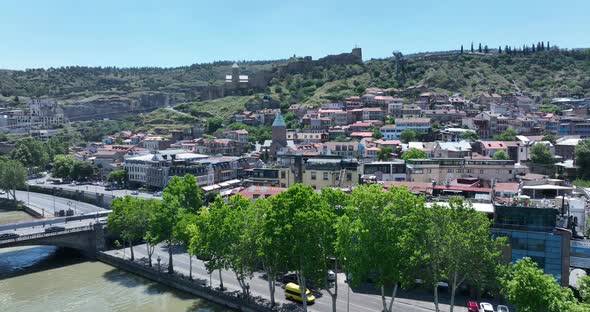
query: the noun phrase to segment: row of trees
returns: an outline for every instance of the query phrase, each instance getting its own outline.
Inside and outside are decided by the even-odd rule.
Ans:
[[[52,175],[53,177],[71,180],[84,180],[94,174],[94,167],[90,162],[78,160],[75,159],[71,156],[61,155],[57,155],[53,158],[52,167],[53,170]]]
[[[498,47],[497,51],[500,55],[501,53],[512,54],[525,54],[537,52],[542,51],[551,50],[550,43],[548,40],[546,46],[544,41],[540,41],[535,44],[535,42],[529,46],[528,44],[523,44],[522,48],[518,47],[514,47],[506,45],[503,50],[501,46]],[[477,51],[480,53],[487,53],[491,52],[487,45],[483,45],[480,42]],[[470,50],[473,54],[475,51],[474,45],[472,41]],[[464,49],[462,44],[460,48],[460,54],[464,54]]]
[[[128,197],[117,199],[113,202],[113,212],[108,219],[110,229],[118,233],[129,243],[144,239],[148,245],[148,256],[150,264],[154,246],[159,243],[166,243],[169,251],[168,272],[173,273],[172,244],[181,243],[191,256],[201,255],[210,273],[219,270],[222,288],[221,270],[230,269],[235,273],[245,297],[249,296],[249,280],[260,266],[267,275],[271,300],[274,305],[274,278],[277,272],[296,271],[303,292],[310,282],[327,290],[332,298],[334,312],[339,289],[328,287],[327,272],[330,266],[340,263],[351,278],[350,283],[357,285],[371,277],[381,290],[384,311],[391,311],[398,287],[410,286],[419,278],[434,290],[434,301],[438,311],[437,282],[448,280],[451,287],[452,306],[457,288],[465,283],[478,287],[492,286],[495,280],[495,268],[500,260],[500,248],[506,241],[490,237],[488,218],[460,199],[452,199],[447,206],[436,205],[427,209],[423,198],[411,194],[406,188],[396,188],[385,192],[379,185],[358,186],[350,195],[335,189],[325,189],[318,193],[308,186],[298,184],[270,198],[261,198],[252,202],[240,196],[234,196],[225,201],[218,196],[208,207],[203,207],[198,186],[192,176],[188,175],[183,178],[173,177],[164,191],[162,201],[140,199]],[[387,302],[386,291],[392,287],[391,300]]]
[[[19,161],[28,168],[36,167],[42,169],[47,168],[51,163],[56,155],[67,154],[69,150],[69,143],[61,136],[51,138],[46,142],[30,137],[22,139],[16,142],[15,149],[11,152],[10,157],[15,160]]]

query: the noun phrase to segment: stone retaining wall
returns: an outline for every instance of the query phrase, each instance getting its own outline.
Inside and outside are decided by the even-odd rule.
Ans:
[[[183,275],[177,274],[171,275],[167,274],[167,268],[163,268],[161,272],[158,272],[156,267],[151,267],[138,263],[126,260],[101,252],[97,252],[97,260],[105,263],[123,270],[179,290],[184,291],[199,297],[238,311],[251,312],[262,312],[277,311],[281,310],[280,308],[273,310],[262,304],[257,304],[258,297],[250,301],[246,301],[240,298],[235,294],[218,291],[203,285],[196,281],[192,281]]]

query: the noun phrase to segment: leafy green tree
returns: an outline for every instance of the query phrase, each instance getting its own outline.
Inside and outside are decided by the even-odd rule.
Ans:
[[[546,145],[538,143],[535,143],[531,148],[531,160],[533,163],[542,164],[551,164],[555,163],[555,159]]]
[[[127,170],[123,169],[118,169],[120,170],[111,171],[107,177],[107,182],[111,182],[111,183],[115,182],[118,184],[123,185],[127,183],[128,179]]]
[[[462,133],[460,137],[462,140],[475,141],[480,139],[479,135],[474,131],[466,131]]]
[[[28,168],[37,167],[45,168],[49,164],[50,160],[46,147],[41,141],[30,137],[16,141],[15,149],[11,153],[11,158],[19,161]]]
[[[496,135],[495,134],[493,138],[494,140],[503,141],[512,141],[516,140],[516,136],[517,134],[515,130],[511,127],[508,128],[500,134]]]
[[[385,161],[389,159],[390,158],[393,151],[394,150],[390,147],[388,146],[384,146],[380,148],[379,149],[377,152],[377,159],[380,161]]]
[[[578,167],[578,173],[581,179],[590,180],[590,139],[586,139],[579,142],[576,147],[575,150],[576,163]]]
[[[375,139],[380,139],[384,136],[383,135],[379,129],[373,129],[372,133],[372,137]]]
[[[231,207],[230,213],[225,221],[228,231],[226,237],[230,242],[229,252],[226,256],[229,267],[235,274],[238,282],[246,299],[250,297],[249,284],[245,279],[252,279],[258,259],[257,250],[258,217],[253,209],[250,209],[251,203],[249,200],[238,194],[229,198],[229,203]]]
[[[52,165],[53,170],[52,175],[53,177],[58,178],[66,179],[71,178],[71,172],[74,165],[74,159],[71,157],[63,155],[55,155]]]
[[[508,155],[505,151],[501,150],[499,150],[493,154],[492,159],[495,160],[507,160],[509,159]]]
[[[548,132],[543,136],[543,141],[548,141],[554,143],[557,139],[557,137],[554,133]]]
[[[232,211],[230,206],[218,195],[213,202],[209,204],[209,209],[204,211],[202,215],[205,227],[201,232],[203,245],[203,251],[207,258],[206,267],[209,273],[219,269],[220,289],[224,289],[221,270],[229,268],[229,261],[228,256],[230,253],[231,237],[228,237],[232,226],[229,222]]]
[[[196,179],[193,175],[185,174],[184,177],[173,176],[173,177],[169,179],[166,189],[168,194],[176,199],[179,203],[182,208],[194,212],[198,212],[203,204],[202,199],[202,192],[196,181]]]
[[[266,273],[271,301],[271,305],[275,306],[275,285],[274,281],[276,273],[287,270],[288,252],[290,248],[289,243],[283,233],[287,230],[284,226],[283,212],[275,211],[270,203],[270,199],[262,198],[258,198],[251,206],[252,213],[257,216],[256,223],[250,224],[254,227],[249,227],[249,231],[257,240],[257,253],[262,265],[263,269]]]
[[[344,259],[344,265],[353,285],[359,285],[361,281],[365,280],[374,273],[376,286],[380,287],[383,307],[383,311],[391,312],[399,284],[406,286],[413,282],[414,273],[419,263],[415,260],[421,258],[422,249],[416,243],[415,238],[421,229],[421,213],[416,210],[424,209],[424,202],[422,197],[414,196],[406,188],[396,188],[388,192],[384,192],[379,184],[360,186],[354,189],[350,198],[350,204],[345,215],[340,218],[336,227],[337,231],[336,247],[341,259]],[[386,299],[385,288],[390,285],[394,286],[389,305]]]
[[[426,153],[423,151],[419,149],[415,148],[410,148],[402,154],[401,158],[405,160],[412,159],[426,159],[427,157]]]
[[[571,290],[567,288],[562,288],[557,282],[553,276],[544,273],[530,258],[526,257],[518,260],[513,264],[509,268],[499,279],[502,293],[508,301],[516,306],[517,311],[528,312],[551,312],[574,311],[578,305],[577,300],[575,299]]]
[[[178,241],[186,247],[187,252],[189,255],[189,279],[192,280],[192,257],[197,254],[193,252],[195,250],[190,248],[193,237],[194,231],[189,227],[192,225],[198,224],[200,215],[197,213],[195,213],[191,210],[181,209],[179,219],[177,223],[174,228],[174,235]]]
[[[168,273],[171,274],[174,272],[173,267],[173,252],[172,248],[176,240],[174,228],[179,221],[181,216],[181,206],[178,198],[167,186],[163,191],[161,204],[157,205],[154,205],[149,221],[149,236],[153,243],[156,244],[164,242],[167,246],[169,256]]]
[[[436,226],[442,229],[443,235],[440,239],[443,249],[446,249],[441,266],[443,270],[443,274],[449,281],[451,289],[450,312],[454,309],[456,289],[466,281],[473,285],[481,285],[483,282],[494,278],[493,271],[489,268],[495,268],[501,262],[501,247],[505,245],[505,238],[493,239],[489,233],[490,222],[485,214],[476,211],[469,202],[464,201],[462,197],[455,197],[450,200],[447,210],[442,210],[446,216],[440,219]]]
[[[92,164],[86,161],[74,160],[73,165],[71,169],[71,175],[72,179],[77,180],[85,180],[94,174],[94,168]]]
[[[584,303],[589,304],[590,304],[590,276],[586,275],[580,278],[579,285],[578,290],[579,288],[579,293],[580,297]]]
[[[307,281],[312,281],[318,284],[324,280],[327,273],[325,262],[328,255],[328,249],[324,245],[327,240],[325,237],[329,236],[332,231],[331,225],[334,215],[328,205],[319,194],[315,193],[309,185],[295,184],[288,189],[270,198],[273,209],[273,217],[279,220],[276,225],[275,230],[281,233],[285,237],[281,240],[285,245],[280,249],[286,252],[285,262],[287,269],[296,271],[301,289],[301,298],[306,298],[305,290]],[[307,311],[307,301],[302,299],[304,311]]]
[[[107,219],[109,230],[121,236],[121,238],[129,243],[131,255],[131,261],[134,260],[133,242],[139,241],[145,237],[148,224],[148,215],[144,209],[146,206],[141,203],[145,200],[132,197],[128,195],[124,197],[115,198],[112,203],[111,208],[114,211],[109,215]]]
[[[404,129],[400,134],[400,138],[402,142],[407,143],[413,141],[418,135],[419,134],[415,131],[410,129]]]
[[[222,127],[223,123],[223,119],[222,118],[214,117],[215,118],[211,118],[207,119],[206,124],[206,131],[208,134],[212,134]]]
[[[24,187],[27,175],[27,170],[20,161],[14,160],[0,160],[0,189],[4,190],[8,195],[12,197],[16,205],[16,189],[19,188]]]

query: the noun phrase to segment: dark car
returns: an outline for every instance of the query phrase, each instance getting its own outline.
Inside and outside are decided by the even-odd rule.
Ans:
[[[15,233],[1,233],[0,236],[0,240],[13,239],[18,238],[19,236],[19,234]]]
[[[65,231],[65,227],[61,226],[52,226],[45,228],[45,232],[48,233],[58,232]]]
[[[283,275],[282,280],[281,280],[283,285],[285,285],[289,283],[297,284],[298,285],[299,284],[296,273],[288,273]],[[314,289],[315,288],[312,282],[307,280],[306,281],[306,288],[310,289]]]

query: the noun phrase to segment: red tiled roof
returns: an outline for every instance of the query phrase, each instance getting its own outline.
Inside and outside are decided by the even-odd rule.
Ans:
[[[286,188],[278,187],[256,186],[251,186],[249,187],[237,192],[246,198],[251,199],[252,199],[256,196],[257,197],[266,197],[274,195],[286,190]]]
[[[418,182],[396,181],[383,181],[383,186],[387,188],[394,187],[400,187],[404,186],[407,187],[410,192],[430,194],[432,194],[432,183],[424,182]]]
[[[435,184],[434,189],[441,190],[447,190],[466,191],[484,193],[489,193],[491,192],[491,188],[486,188],[469,186],[457,185],[452,185],[448,186],[444,185],[436,185]]]
[[[352,132],[350,136],[353,137],[372,137],[373,133],[371,132]]]
[[[517,193],[519,188],[519,183],[513,182],[497,182],[495,186],[495,190],[498,191],[505,191],[515,193]]]
[[[502,141],[481,141],[481,143],[484,149],[506,149],[507,147],[506,143]]]

